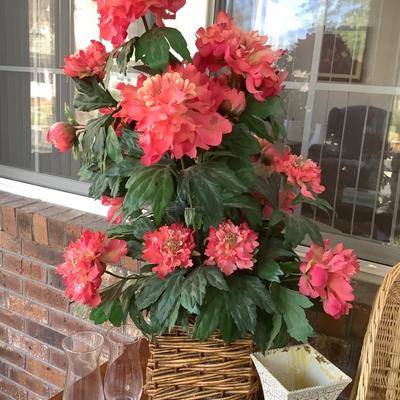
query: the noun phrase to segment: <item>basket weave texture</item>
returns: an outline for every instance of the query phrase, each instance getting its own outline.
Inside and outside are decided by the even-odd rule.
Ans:
[[[359,369],[351,397],[354,400],[400,400],[400,263],[387,274],[377,294],[371,314],[367,331],[364,340]]]
[[[155,337],[149,347],[149,357],[146,375],[146,386],[145,390],[149,400],[214,400],[218,399],[235,400],[256,400],[259,389],[259,379],[250,357],[254,350],[253,342],[250,338],[237,341],[229,345],[225,345],[218,335],[214,335],[204,342],[200,342],[189,337],[177,326],[171,334]]]

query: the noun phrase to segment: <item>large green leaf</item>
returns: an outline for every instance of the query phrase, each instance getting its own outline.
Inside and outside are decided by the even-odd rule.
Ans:
[[[301,243],[304,239],[307,234],[310,236],[311,240],[318,244],[322,246],[323,244],[323,239],[321,235],[320,231],[317,225],[307,218],[295,215],[285,214],[285,231],[284,233],[286,242],[295,247]]]
[[[246,125],[242,123],[238,123],[233,127],[233,131],[229,134],[223,136],[222,146],[228,149],[237,156],[246,158],[252,155],[259,154],[261,150],[261,147],[258,141],[252,134]]]
[[[314,305],[309,299],[298,292],[284,287],[280,285],[274,284],[271,289],[272,295],[279,311],[282,315],[284,321],[285,321],[289,335],[295,339],[302,342],[307,342],[308,338],[313,335],[313,330],[306,317],[304,309],[310,308]]]
[[[148,167],[138,166],[132,173],[131,177],[128,181],[126,186],[128,190],[124,202],[124,210],[129,215],[136,211],[150,206],[153,212],[156,224],[160,224],[167,208],[173,197],[174,193],[174,183],[169,166],[161,165],[155,165]]]
[[[134,46],[137,39],[138,38],[132,38],[121,47],[118,52],[117,59],[117,63],[119,70],[120,73],[126,75],[127,69],[128,64],[133,54],[134,50]]]
[[[117,101],[113,98],[109,91],[100,86],[99,82],[93,77],[83,79],[73,78],[76,85],[77,92],[75,96],[74,107],[81,111],[90,111],[97,110],[104,107],[114,107],[117,105]]]
[[[118,138],[114,130],[110,125],[107,129],[106,146],[106,150],[108,155],[114,162],[119,163],[123,161],[123,158],[121,152],[121,148],[119,143]]]
[[[184,37],[179,30],[172,28],[168,27],[164,27],[160,29],[160,30],[164,36],[165,36],[169,43],[171,48],[177,52],[183,59],[187,61],[191,61],[191,57],[190,53],[188,49],[187,43]]]
[[[153,304],[157,302],[161,295],[165,291],[168,281],[168,277],[164,279],[159,279],[158,275],[154,274],[146,281],[142,290],[137,296],[136,303],[139,310],[144,310]]]
[[[181,303],[183,307],[191,313],[195,313],[198,312],[198,307],[202,305],[206,291],[207,284],[207,280],[204,275],[204,271],[205,267],[199,267],[192,272],[187,275],[183,283],[181,293]]]
[[[208,267],[204,266],[203,269],[203,274],[207,280],[208,284],[213,287],[222,291],[229,291],[229,288],[226,281],[225,277],[219,268],[215,267]]]
[[[149,66],[154,73],[161,73],[165,71],[169,61],[169,52],[170,46],[166,38],[161,30],[157,28],[155,28],[150,31],[142,35],[135,43],[135,53],[136,61],[142,61],[144,64]]]

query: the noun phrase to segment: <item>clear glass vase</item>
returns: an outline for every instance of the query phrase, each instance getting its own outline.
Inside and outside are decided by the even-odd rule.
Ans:
[[[104,343],[104,338],[101,334],[93,332],[82,332],[67,337],[63,340],[62,345],[67,357],[67,369],[63,400],[104,400],[104,394],[99,362],[100,356]]]
[[[143,337],[140,331],[132,326],[125,326],[120,328],[114,328],[110,329],[107,335],[107,340],[109,345],[110,351],[109,361],[105,378],[104,389],[106,400],[140,400],[143,388],[143,377],[139,353],[141,341]]]

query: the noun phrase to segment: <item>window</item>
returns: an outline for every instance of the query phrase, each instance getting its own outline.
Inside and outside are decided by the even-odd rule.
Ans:
[[[285,122],[288,133],[288,142],[294,151],[319,162],[326,191],[324,197],[334,206],[336,213],[332,219],[321,213],[303,207],[302,212],[316,220],[333,240],[342,240],[345,234],[347,244],[355,247],[363,258],[392,265],[399,261],[400,231],[400,75],[400,26],[397,22],[400,11],[400,2],[396,0],[228,0],[216,2],[217,9],[226,9],[244,29],[256,29],[269,36],[271,44],[275,47],[287,49],[287,54],[281,66],[290,72],[283,99],[288,113]]]
[[[64,119],[64,104],[71,105],[74,91],[70,80],[63,76],[62,68],[64,56],[78,48],[87,46],[90,39],[98,37],[96,3],[91,0],[4,0],[0,2],[0,36],[2,40],[0,47],[0,85],[2,93],[0,100],[0,175],[78,192],[85,192],[85,185],[63,180],[62,178],[77,179],[77,172],[80,165],[79,161],[73,159],[69,153],[61,155],[46,142],[46,133],[49,126],[56,121]]]

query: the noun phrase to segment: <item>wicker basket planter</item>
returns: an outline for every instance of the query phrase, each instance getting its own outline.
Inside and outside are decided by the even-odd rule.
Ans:
[[[248,339],[240,340],[230,345],[226,345],[218,336],[214,335],[206,342],[200,342],[189,337],[177,327],[172,334],[155,337],[150,346],[150,351],[146,377],[146,391],[149,400],[214,400],[218,399],[241,400],[256,400],[259,387],[259,382],[257,373],[252,363],[250,356],[254,350],[252,340]]]

